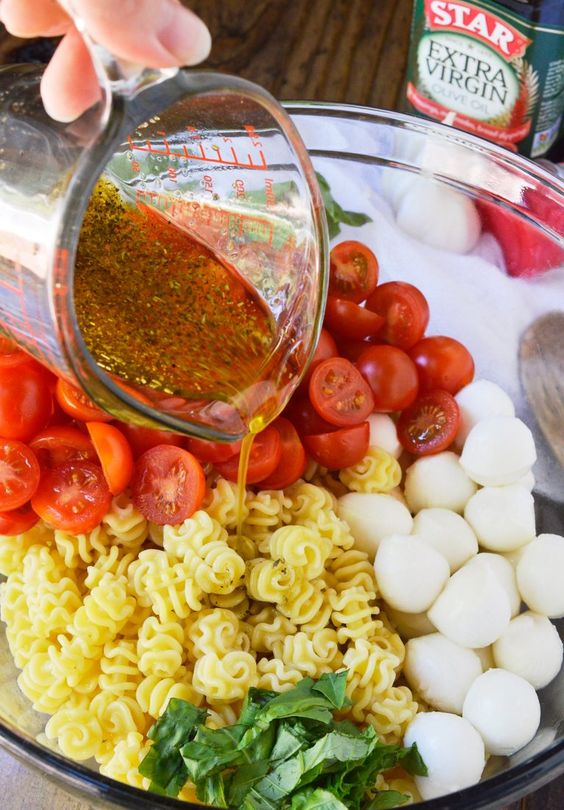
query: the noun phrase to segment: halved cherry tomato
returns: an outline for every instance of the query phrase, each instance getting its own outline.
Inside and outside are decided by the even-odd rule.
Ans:
[[[40,478],[40,469],[39,464],[32,450],[22,442],[11,439],[0,439],[0,510],[4,511],[17,509],[22,506],[30,499],[37,489]]]
[[[53,406],[52,395],[46,380],[46,374],[38,364],[28,363],[13,367],[0,368],[0,436],[24,441],[28,440],[44,427],[52,414]]]
[[[444,450],[452,444],[457,434],[460,421],[459,407],[452,395],[445,391],[437,390],[425,393],[401,413],[397,425],[398,437],[403,447],[409,452],[416,455],[425,455],[437,453]]]
[[[131,449],[135,460],[147,450],[159,445],[168,445],[180,447],[184,447],[186,439],[182,435],[163,430],[149,428],[141,426],[119,422],[118,427],[128,440]]]
[[[56,397],[59,404],[64,411],[71,417],[80,421],[90,421],[109,422],[114,418],[111,415],[105,412],[86,396],[84,392],[62,379],[58,379],[56,387]]]
[[[19,348],[13,341],[6,337],[0,335],[0,367],[2,368],[19,366],[30,361],[31,359],[30,355]]]
[[[340,469],[351,466],[361,461],[368,451],[370,431],[369,422],[364,422],[359,425],[340,429],[330,433],[306,436],[302,438],[308,453],[316,462],[329,469]]]
[[[375,255],[367,246],[357,241],[352,240],[339,243],[330,251],[330,271],[329,294],[344,299],[357,303],[361,302],[369,296],[377,285],[379,265]]]
[[[309,385],[310,402],[321,417],[335,426],[344,427],[358,424],[366,419],[373,409],[374,401],[370,387],[366,381],[352,363],[344,358],[336,357],[322,361],[313,371]]]
[[[131,485],[132,500],[145,518],[160,525],[168,524],[177,525],[193,514],[201,505],[205,492],[205,476],[200,462],[187,450],[169,445],[161,445],[149,449],[137,460]]]
[[[305,450],[295,428],[289,420],[283,417],[279,417],[273,422],[273,426],[277,429],[280,435],[282,448],[282,454],[280,462],[272,474],[260,481],[260,488],[277,490],[284,489],[297,481],[304,473],[307,462]]]
[[[314,369],[321,361],[338,356],[339,352],[334,338],[326,329],[322,329],[320,335],[312,360],[300,384],[299,389],[301,393],[307,393],[308,389],[309,380]]]
[[[421,392],[437,389],[445,390],[454,395],[463,387],[471,382],[474,376],[474,362],[472,356],[463,344],[451,337],[440,336],[426,337],[417,343],[410,351],[409,355],[416,365],[419,376]]]
[[[34,511],[46,522],[53,527],[76,534],[88,532],[97,526],[109,509],[112,497],[100,466],[88,461],[70,461],[43,473],[37,490],[31,501]]]
[[[51,468],[58,466],[68,461],[96,461],[97,457],[93,444],[86,435],[76,428],[69,425],[57,425],[45,429],[36,435],[29,444],[35,454],[42,469]]]
[[[429,307],[427,301],[421,292],[413,285],[402,282],[388,282],[377,287],[365,304],[367,308],[385,318],[385,323],[379,333],[379,337],[385,342],[405,350],[410,348],[422,338],[429,322]]]
[[[336,429],[335,426],[323,419],[317,412],[308,398],[298,396],[292,398],[284,411],[283,415],[291,421],[300,436],[317,434],[331,432]]]
[[[415,400],[418,390],[418,378],[416,366],[407,354],[394,346],[380,345],[367,348],[359,357],[356,366],[370,386],[374,399],[374,410],[378,412],[391,412],[401,410],[409,405]]]
[[[282,444],[280,435],[277,429],[271,424],[255,436],[250,454],[246,479],[247,484],[258,483],[272,474],[278,466],[282,457]],[[240,457],[239,453],[226,461],[215,465],[217,471],[224,477],[232,481],[237,481]]]
[[[377,335],[386,320],[381,316],[351,301],[329,296],[326,304],[324,325],[335,335],[359,339]]]
[[[100,462],[109,489],[112,495],[117,495],[124,491],[130,482],[133,472],[133,455],[127,439],[121,431],[113,425],[100,422],[88,422],[86,426]]]
[[[0,535],[7,536],[13,536],[22,534],[32,528],[39,521],[39,517],[32,508],[30,502],[16,509],[4,512],[0,512]]]
[[[232,443],[223,443],[210,441],[189,437],[186,441],[186,445],[188,450],[201,461],[215,464],[227,461],[228,460],[239,453],[241,449],[242,441],[236,441]]]

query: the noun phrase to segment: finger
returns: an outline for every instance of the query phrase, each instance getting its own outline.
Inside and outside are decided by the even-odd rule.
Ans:
[[[58,36],[66,32],[71,26],[70,20],[55,0],[2,0],[0,7],[0,18],[11,35],[22,37]]]
[[[74,0],[74,5],[91,36],[116,56],[151,67],[160,67],[197,64],[208,56],[211,45],[211,37],[205,24],[192,12],[175,0],[99,0]]]
[[[95,103],[101,96],[101,90],[87,49],[81,37],[75,28],[71,28],[59,45],[44,72],[41,83],[41,93],[46,111],[51,117],[64,122],[72,121]]]

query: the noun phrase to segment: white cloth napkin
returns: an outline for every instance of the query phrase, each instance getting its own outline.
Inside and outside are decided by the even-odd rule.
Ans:
[[[397,226],[392,205],[375,190],[375,178],[358,165],[338,166],[324,160],[317,168],[329,182],[334,197],[345,210],[361,211],[371,217],[372,221],[360,227],[343,226],[335,242],[350,239],[362,241],[374,251],[380,263],[380,281],[401,280],[414,284],[423,292],[429,302],[431,315],[427,334],[449,335],[462,342],[471,351],[476,363],[476,377],[495,381],[512,397],[518,414],[534,431],[539,459],[534,470],[539,492],[564,503],[564,471],[551,454],[534,420],[519,380],[518,355],[520,337],[535,318],[549,311],[564,310],[564,266],[530,279],[512,278],[505,273],[501,249],[492,234],[483,233],[471,253],[462,255],[434,248],[409,236]]]

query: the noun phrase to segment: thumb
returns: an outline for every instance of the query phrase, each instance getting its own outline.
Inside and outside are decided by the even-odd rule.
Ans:
[[[71,0],[64,4],[75,12],[76,17],[82,20],[86,29],[95,41],[106,48],[115,56],[154,68],[181,65],[194,65],[208,57],[211,45],[211,37],[206,25],[195,14],[175,0],[87,0]]]

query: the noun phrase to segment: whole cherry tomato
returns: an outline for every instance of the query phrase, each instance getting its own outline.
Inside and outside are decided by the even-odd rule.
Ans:
[[[385,345],[370,346],[361,354],[356,363],[357,368],[369,384],[373,394],[374,402],[374,410],[378,412],[388,412],[399,411],[405,408],[413,402],[417,395],[419,383],[416,366],[407,354],[397,347]]]

